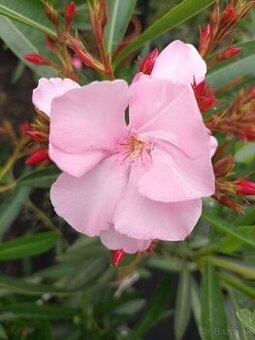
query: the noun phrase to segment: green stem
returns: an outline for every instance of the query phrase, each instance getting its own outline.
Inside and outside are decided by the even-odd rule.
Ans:
[[[255,268],[250,267],[242,265],[238,263],[234,263],[233,261],[226,260],[222,258],[218,257],[210,257],[210,262],[211,262],[215,265],[221,268],[231,271],[240,275],[251,279],[255,279]]]
[[[246,284],[241,280],[231,275],[227,275],[220,273],[218,275],[221,281],[228,286],[231,286],[254,298],[255,298],[255,289],[251,287]]]

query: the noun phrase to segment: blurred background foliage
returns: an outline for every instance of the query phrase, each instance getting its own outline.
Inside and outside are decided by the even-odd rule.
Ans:
[[[255,211],[252,205],[246,209],[244,214],[239,216],[210,199],[205,200],[203,217],[190,237],[184,242],[162,242],[156,245],[154,253],[137,256],[128,255],[119,269],[111,266],[111,254],[96,240],[79,235],[62,220],[55,215],[49,201],[49,187],[58,174],[53,167],[26,168],[24,164],[25,154],[20,154],[18,161],[13,161],[27,140],[19,129],[19,124],[34,117],[31,99],[32,90],[36,85],[36,79],[41,76],[48,77],[55,74],[47,67],[36,68],[22,59],[23,54],[40,51],[44,56],[48,54],[44,41],[44,33],[4,15],[6,7],[33,20],[47,29],[53,29],[46,18],[39,0],[0,0],[0,33],[1,41],[0,90],[0,123],[9,131],[9,135],[0,135],[0,267],[0,339],[56,339],[65,338],[69,340],[88,339],[162,339],[254,339],[255,329],[255,234],[254,229]],[[217,89],[237,77],[242,77],[243,81],[220,96],[228,103],[234,98],[238,90],[255,84],[255,10],[239,24],[234,41],[244,47],[239,58],[222,64],[216,69],[209,70],[208,79]],[[206,23],[210,7],[155,39],[150,39],[131,60],[131,64],[117,68],[118,76],[131,80],[138,69],[137,61],[155,47],[161,49],[173,40],[178,39],[198,45],[199,26]],[[171,0],[138,0],[134,12],[143,30],[152,25],[172,8],[182,2]],[[255,163],[254,143],[247,144],[233,139],[231,149],[235,154],[238,177],[253,171]],[[84,0],[76,0],[78,12],[73,26],[86,34],[90,27],[87,5]],[[50,0],[53,5],[63,11],[67,0]],[[90,81],[94,74],[87,72],[84,82]]]

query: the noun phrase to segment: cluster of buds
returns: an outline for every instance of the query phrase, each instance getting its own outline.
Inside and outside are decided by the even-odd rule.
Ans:
[[[255,140],[255,88],[253,87],[247,90],[241,90],[234,101],[231,106],[224,110],[221,115],[212,115],[210,121],[208,121],[206,125],[210,130],[215,131],[221,132],[227,134],[231,134],[245,141],[249,141],[254,142]]]
[[[73,36],[70,34],[66,33],[65,36],[67,40],[70,47],[78,58],[87,66],[94,69],[98,72],[105,75],[110,79],[114,79],[112,67],[110,57],[106,50],[104,38],[105,30],[108,18],[108,9],[106,0],[92,0],[88,2],[91,21],[93,35],[96,43],[99,54],[100,59],[93,56],[87,49],[84,45],[77,32],[75,36]]]
[[[236,24],[243,18],[247,15],[250,10],[255,6],[255,1],[231,0],[228,2],[223,11],[220,10],[219,0],[217,0],[214,8],[211,14],[209,23],[205,27],[200,30],[200,39],[199,50],[202,57],[206,59],[213,51],[223,43],[227,42],[227,47],[222,50],[214,59],[214,61],[218,61],[225,60],[231,58],[235,56],[239,53],[241,49],[237,47],[233,47],[233,43],[231,39],[231,35],[233,34]]]
[[[214,89],[210,85],[206,85],[205,81],[202,82],[198,84],[196,84],[195,79],[192,86],[197,100],[197,102],[201,113],[203,113],[211,109],[216,106],[217,102],[216,102]]]
[[[45,12],[48,18],[54,26],[56,33],[54,37],[46,36],[46,43],[51,52],[56,56],[59,61],[59,64],[49,58],[45,57],[40,54],[26,54],[24,57],[27,61],[37,66],[49,66],[53,68],[60,73],[61,76],[66,76],[76,81],[77,81],[79,76],[77,72],[74,72],[71,53],[70,55],[68,48],[68,44],[66,36],[70,31],[72,22],[76,13],[75,3],[71,2],[66,5],[64,13],[64,25],[61,25],[60,15],[58,11],[49,3],[45,2],[44,7]]]
[[[224,148],[219,148],[214,158],[217,161],[214,161],[214,170],[216,181],[215,180],[216,189],[215,193],[213,197],[222,204],[227,206],[238,213],[243,213],[243,202],[247,203],[248,201],[246,196],[255,195],[255,182],[247,180],[248,176],[234,180],[233,178],[235,173],[235,164],[233,156],[228,156],[222,157],[221,153]],[[242,200],[241,202],[240,197]]]
[[[230,179],[234,175],[234,171],[235,165],[234,160],[232,156],[227,156],[222,158],[221,158],[214,163],[214,167],[215,179],[216,179],[215,184],[216,189],[213,197],[222,204],[229,207],[238,213],[242,213],[242,204],[236,200],[236,196],[239,188],[239,186],[235,184],[236,183]],[[217,153],[215,157],[217,160]]]
[[[26,164],[31,165],[44,163],[48,163],[49,159],[48,153],[49,135],[49,124],[50,122],[48,117],[41,111],[37,110],[37,114],[33,124],[31,126],[25,133],[31,138],[34,143],[30,144],[31,149],[30,153],[31,155],[26,159]]]

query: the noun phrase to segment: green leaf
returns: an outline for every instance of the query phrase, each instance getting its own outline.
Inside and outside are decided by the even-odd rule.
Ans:
[[[42,1],[26,0],[21,1],[19,0],[0,0],[0,15],[2,15],[38,30],[48,35],[55,37],[57,35],[51,27],[51,23],[47,19],[43,9]]]
[[[146,300],[144,299],[136,299],[127,302],[119,306],[116,306],[118,307],[111,310],[113,311],[110,311],[114,314],[121,315],[133,315],[143,308],[146,302]]]
[[[215,89],[219,89],[225,85],[228,84],[237,79],[249,75],[254,66],[255,52],[255,41],[249,41],[237,46],[242,48],[241,52],[238,55],[238,59],[234,59],[226,62],[219,63],[218,67],[216,66],[213,70],[207,77],[207,82],[211,84]]]
[[[236,277],[237,276],[226,274],[222,274],[222,273],[218,275],[220,279],[225,285],[233,287],[246,294],[247,295],[252,297],[255,298],[255,289],[252,287],[246,284],[243,279],[241,280]]]
[[[242,324],[255,335],[255,309],[253,312],[247,309],[240,309],[237,313],[237,315]]]
[[[241,149],[236,152],[235,157],[235,161],[239,163],[249,164],[250,163],[254,160],[255,156],[255,143],[244,143],[244,145]]]
[[[3,203],[0,204],[0,237],[4,236],[3,235],[11,225],[16,218],[19,214],[25,202],[29,196],[30,192],[30,189],[25,187],[17,187],[6,199]]]
[[[227,234],[231,235],[237,239],[238,239],[251,246],[255,247],[255,232],[254,227],[250,226],[241,226],[246,229],[241,230],[243,229],[241,228],[237,228],[231,223],[214,216],[207,213],[202,213],[202,218],[207,221],[209,225]]]
[[[12,52],[21,60],[31,69],[39,75],[37,76],[51,77],[55,75],[55,74],[50,67],[43,66],[37,67],[30,63],[24,60],[24,55],[30,53],[40,53],[47,56],[48,52],[45,53],[44,38],[41,34],[36,31],[31,30],[31,28],[13,21],[6,17],[0,16],[0,37]]]
[[[109,17],[107,23],[105,35],[106,49],[109,54],[115,50],[118,46],[125,34],[132,15],[134,11],[137,0],[107,0]]]
[[[194,278],[191,278],[191,284],[190,288],[191,294],[191,304],[192,310],[197,327],[197,328],[200,332],[201,328],[201,322],[200,317],[201,313],[200,288],[198,285],[198,284]]]
[[[49,67],[43,66],[37,67],[23,59],[23,55],[30,53],[39,53],[47,57],[52,55],[48,48],[46,47],[45,36],[42,31],[51,35],[55,33],[49,28],[51,24],[48,20],[43,10],[42,1],[26,0],[0,0],[0,31],[0,37],[4,42],[12,51],[15,55],[40,76],[51,77],[55,75],[54,71]],[[31,25],[28,27],[26,19],[33,22],[43,30],[31,29]],[[24,19],[18,21],[14,19],[16,14]],[[5,13],[12,13],[12,15],[4,16],[1,14]]]
[[[215,2],[215,0],[201,0],[197,1],[191,0],[184,0],[178,5],[172,9],[167,12],[164,16],[159,19],[142,33],[142,34],[129,44],[119,53],[115,60],[115,66],[119,64],[124,58],[132,53],[141,47],[148,42],[181,24],[194,16]]]
[[[60,306],[41,305],[37,305],[34,303],[16,303],[11,305],[0,306],[0,312],[10,313],[21,318],[46,319],[67,319],[72,318],[78,314],[75,310],[68,308]]]
[[[160,320],[168,305],[169,300],[170,296],[170,281],[171,283],[170,277],[165,277],[158,288],[156,289],[156,293],[146,308],[144,314],[141,319],[137,324],[129,336],[130,339],[135,340],[141,339],[143,336],[145,334]]]
[[[35,296],[44,294],[59,295],[65,295],[69,294],[74,293],[74,291],[49,285],[37,284],[30,283],[22,279],[17,278],[13,278],[9,276],[2,274],[0,274],[0,287],[5,289],[13,293],[18,293],[26,295],[35,295]]]
[[[8,336],[6,332],[6,331],[0,323],[0,339],[7,340],[8,340]]]
[[[45,233],[40,233],[32,235],[20,237],[16,239],[9,241],[4,242],[0,244],[0,260],[9,260],[25,258],[43,253],[55,246],[58,240],[58,234],[51,232],[43,232]]]
[[[187,327],[190,317],[191,308],[190,291],[190,283],[191,285],[189,271],[185,263],[183,262],[182,264],[178,286],[176,302],[175,307],[175,311],[174,326],[175,336],[177,340],[182,339],[183,336]]]
[[[201,295],[201,335],[204,340],[225,340],[229,339],[227,333],[228,327],[226,315],[224,307],[224,301],[219,282],[214,268],[211,263],[207,262],[202,276]]]
[[[60,173],[58,169],[55,167],[47,167],[47,168],[36,170],[33,172],[19,178],[18,182],[21,186],[22,185],[34,188],[49,188],[57,178]]]

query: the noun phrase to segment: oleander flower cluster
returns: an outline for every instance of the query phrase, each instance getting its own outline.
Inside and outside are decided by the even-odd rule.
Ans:
[[[106,247],[113,250],[121,249],[125,252],[132,253],[146,250],[153,240],[176,241],[184,240],[192,231],[201,214],[202,198],[212,196],[215,191],[215,178],[211,158],[218,144],[204,124],[192,84],[200,84],[204,82],[206,71],[206,64],[193,45],[175,41],[166,47],[159,55],[155,56],[150,74],[138,73],[130,86],[124,80],[98,81],[82,86],[70,79],[53,78],[49,79],[41,78],[33,94],[33,102],[37,109],[49,117],[49,156],[62,172],[51,188],[51,201],[57,214],[63,218],[77,231],[91,237],[98,236]]]

